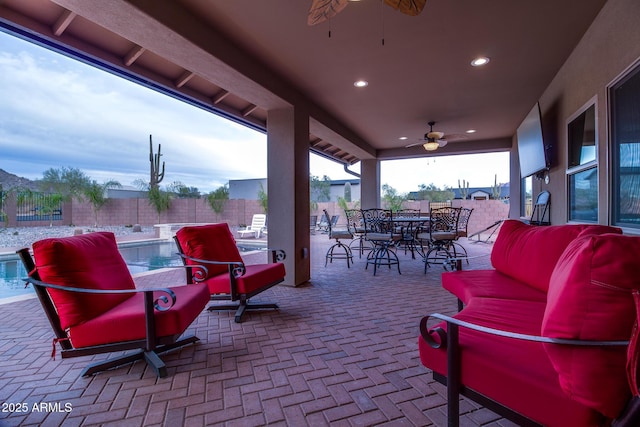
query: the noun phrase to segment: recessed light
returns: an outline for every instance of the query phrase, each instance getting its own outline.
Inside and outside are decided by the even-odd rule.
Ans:
[[[364,80],[359,80],[355,82],[354,81],[354,86],[360,88],[368,86],[368,82]]]
[[[406,140],[409,138],[405,136],[401,136],[403,137],[399,137],[399,140]]]
[[[487,57],[477,57],[471,61],[471,65],[475,67],[486,65],[491,60]]]
[[[470,129],[465,131],[467,132],[465,133],[471,134],[476,132],[476,130],[474,129]]]

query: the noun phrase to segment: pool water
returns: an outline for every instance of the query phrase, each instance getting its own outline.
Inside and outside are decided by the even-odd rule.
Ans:
[[[182,266],[181,258],[177,254],[177,248],[174,241],[155,242],[138,242],[120,245],[119,249],[131,273],[136,274],[172,266]],[[21,279],[28,276],[20,260],[11,257],[7,259],[0,259],[0,302],[6,299],[31,295],[35,295],[34,289],[30,286],[25,288],[25,282]],[[244,252],[259,249],[264,249],[265,242],[260,242],[260,245],[254,245],[238,248]]]

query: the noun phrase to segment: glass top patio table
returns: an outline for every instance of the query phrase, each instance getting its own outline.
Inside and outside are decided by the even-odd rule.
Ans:
[[[415,253],[417,252],[423,257],[422,248],[415,238],[415,232],[418,227],[430,222],[430,216],[398,216],[396,217],[392,217],[392,221],[394,229],[400,228],[400,232],[402,235],[401,244],[405,245],[405,253],[407,249],[411,251],[412,258],[415,259]]]

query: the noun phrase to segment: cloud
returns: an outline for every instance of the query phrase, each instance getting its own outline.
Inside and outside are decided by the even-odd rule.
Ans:
[[[153,135],[153,150],[161,144],[162,158],[166,163],[166,174],[163,184],[179,181],[204,193],[211,191],[233,179],[263,178],[267,176],[267,154],[266,135],[137,84],[12,36],[0,32],[0,94],[0,169],[32,179],[41,178],[44,170],[65,166],[78,168],[99,182],[115,179],[128,186],[136,179],[149,180],[149,135]],[[499,182],[509,182],[509,153],[497,153],[484,155],[443,157],[381,162],[382,182],[404,193],[416,190],[420,184],[456,187],[458,179],[469,181],[471,186],[492,186],[497,172]],[[352,179],[338,164],[311,154],[310,159],[311,174],[320,177],[327,175],[333,179]]]
[[[166,164],[166,174],[163,184],[180,181],[186,185],[198,187],[202,192],[211,191],[232,179],[261,178],[266,176],[266,136],[253,130],[144,87],[0,32],[2,47],[0,54],[0,90],[3,94],[3,101],[0,105],[0,144],[3,162],[21,169],[8,171],[26,177],[41,176],[46,169],[64,166],[78,167],[97,181],[117,179],[128,185],[136,178],[149,179],[149,135],[153,135],[153,148],[156,153],[160,143],[162,148],[162,158]]]

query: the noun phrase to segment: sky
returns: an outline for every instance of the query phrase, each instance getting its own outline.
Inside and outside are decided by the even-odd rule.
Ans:
[[[0,169],[28,179],[42,179],[43,172],[51,168],[71,167],[80,169],[87,175],[100,183],[115,179],[125,186],[133,186],[136,180],[149,180],[149,136],[152,135],[154,153],[161,144],[162,159],[166,165],[166,173],[161,185],[179,182],[207,193],[235,179],[263,178],[267,176],[266,157],[266,135],[262,133],[111,74],[0,31]],[[499,183],[509,182],[509,153],[469,155],[381,162],[381,182],[403,193],[417,190],[420,184],[434,184],[439,187],[457,187],[458,181],[467,180],[472,188],[493,186],[496,173]],[[352,175],[345,173],[341,164],[310,154],[310,171],[312,175],[334,179],[354,179]],[[349,168],[359,173],[359,163]]]

